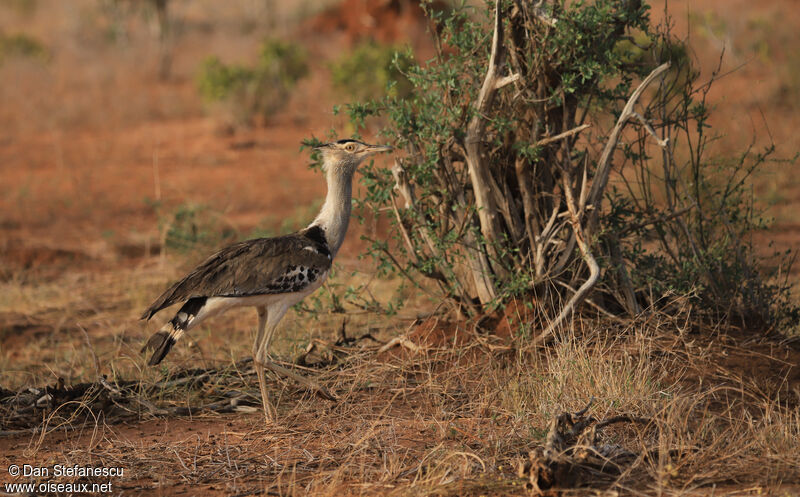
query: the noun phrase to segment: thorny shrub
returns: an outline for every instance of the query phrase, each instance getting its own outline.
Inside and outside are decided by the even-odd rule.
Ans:
[[[467,7],[430,15],[437,26],[435,59],[403,70],[412,87],[409,97],[391,96],[346,107],[352,123],[361,130],[371,121],[382,125],[381,134],[395,147],[397,160],[391,170],[368,165],[362,169],[366,195],[361,205],[376,216],[389,215],[391,240],[373,236],[368,250],[382,274],[401,274],[411,286],[431,288],[421,280],[432,281],[440,296],[468,314],[483,313],[518,295],[534,296],[546,320],[583,291],[595,308],[618,315],[667,306],[674,294],[689,294],[697,307],[716,317],[733,317],[752,324],[786,325],[797,321],[798,311],[790,302],[786,281],[778,281],[756,254],[749,234],[764,226],[747,184],[754,171],[773,158],[774,146],[756,152],[751,147],[735,159],[706,156],[710,140],[708,92],[719,72],[702,82],[684,44],[671,34],[669,25],[651,26],[647,4],[625,0],[521,2],[504,0],[478,13]],[[618,124],[627,103],[648,73],[653,77]],[[494,18],[499,24],[496,55],[492,56]]]

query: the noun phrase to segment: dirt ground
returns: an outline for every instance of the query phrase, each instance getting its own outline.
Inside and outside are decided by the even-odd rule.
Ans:
[[[158,74],[159,45],[154,15],[137,2],[18,0],[0,2],[0,35],[23,33],[41,41],[47,52],[42,57],[0,57],[0,375],[0,392],[49,385],[135,378],[136,403],[122,405],[112,417],[73,405],[43,421],[48,433],[8,419],[0,427],[0,483],[48,480],[44,477],[13,479],[6,472],[11,464],[121,467],[125,475],[111,479],[113,495],[534,495],[524,461],[547,437],[550,420],[562,412],[578,412],[593,398],[592,416],[636,415],[651,420],[641,428],[618,424],[601,434],[603,444],[639,455],[616,475],[622,486],[590,480],[563,495],[800,495],[800,348],[788,340],[733,330],[700,330],[671,316],[657,316],[626,325],[589,319],[573,323],[573,335],[549,350],[525,353],[514,336],[521,318],[509,312],[488,335],[471,325],[447,326],[424,318],[437,304],[409,294],[409,307],[393,319],[362,312],[316,315],[289,313],[276,340],[276,356],[292,362],[312,343],[318,344],[308,371],[340,397],[332,404],[277,378],[270,380],[279,407],[279,423],[264,426],[252,367],[236,365],[248,355],[255,315],[246,310],[212,322],[176,348],[162,368],[147,368],[138,348],[158,324],[138,321],[139,314],[166,285],[210,250],[177,251],[164,246],[165,226],[181,208],[198,208],[215,229],[243,235],[296,228],[312,218],[326,187],[299,144],[307,137],[347,136],[352,130],[331,108],[344,98],[331,88],[329,63],[366,35],[387,43],[411,43],[418,54],[431,53],[426,22],[408,2],[377,0],[278,2],[193,0],[172,2],[171,76],[163,81]],[[800,14],[794,1],[683,0],[669,2],[677,34],[687,36],[706,77],[724,46],[723,77],[712,94],[715,127],[723,136],[712,145],[716,152],[735,156],[752,138],[759,147],[774,141],[782,158],[800,151]],[[201,61],[212,54],[229,61],[252,61],[265,35],[300,41],[310,54],[310,73],[292,94],[287,107],[261,127],[231,129],[199,98],[194,80]],[[764,253],[795,248],[800,240],[800,183],[789,164],[772,164],[754,181],[753,192],[776,223],[755,238]],[[349,273],[367,268],[357,257],[363,247],[358,235],[377,228],[368,224],[351,228],[339,259],[339,285],[367,281],[368,291],[379,298],[397,283]],[[220,384],[203,378],[145,394],[142,389],[172,381],[191,369],[229,368]],[[234,391],[242,401],[226,410],[169,411],[229,399]],[[409,340],[380,353],[381,344],[410,331]],[[336,344],[344,320],[347,337],[374,336]],[[661,18],[663,2],[653,2],[653,18]],[[93,477],[78,480],[85,483],[108,481]],[[107,392],[104,402],[122,402]]]

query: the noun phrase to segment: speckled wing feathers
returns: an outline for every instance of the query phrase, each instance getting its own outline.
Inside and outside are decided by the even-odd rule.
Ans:
[[[172,285],[144,312],[141,319],[148,319],[160,310],[177,302],[182,302],[195,297],[238,297],[295,292],[299,291],[316,281],[321,275],[331,268],[331,256],[323,232],[319,227],[313,226],[297,233],[273,238],[254,239],[232,245],[211,256],[181,280]]]

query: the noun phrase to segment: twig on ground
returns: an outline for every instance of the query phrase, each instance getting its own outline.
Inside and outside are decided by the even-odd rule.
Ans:
[[[421,348],[416,344],[410,341],[407,337],[403,336],[399,336],[392,339],[384,345],[378,350],[378,354],[385,352],[397,345],[400,345],[406,348],[415,353],[421,352]]]

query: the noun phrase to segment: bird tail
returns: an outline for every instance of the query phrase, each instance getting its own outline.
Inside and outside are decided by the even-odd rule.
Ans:
[[[171,320],[165,324],[161,329],[151,336],[141,351],[143,353],[148,349],[152,349],[153,353],[148,362],[149,367],[159,364],[168,353],[177,341],[184,333],[183,329],[175,326]]]
[[[148,362],[149,366],[157,365],[162,361],[177,341],[189,327],[194,325],[195,319],[208,301],[206,297],[193,297],[186,301],[186,302],[171,320],[164,325],[161,329],[151,336],[141,351],[143,354],[148,348],[154,351]]]

